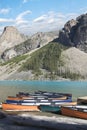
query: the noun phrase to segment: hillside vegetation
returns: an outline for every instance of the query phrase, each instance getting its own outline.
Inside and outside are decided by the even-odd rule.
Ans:
[[[29,55],[20,55],[22,56],[18,56],[14,57],[11,59],[5,62],[1,63],[1,66],[9,64],[18,64],[22,61],[26,59],[28,56]]]
[[[53,72],[57,71],[58,65],[58,63],[62,62],[60,60],[61,51],[65,49],[65,47],[60,44],[54,43],[49,43],[49,44],[43,47],[39,50],[35,52],[32,54],[31,53],[31,58],[26,61],[20,69],[20,71],[24,70],[22,71],[33,70],[34,72],[38,72],[40,69],[44,69],[48,71],[53,73]]]
[[[64,46],[58,43],[49,43],[49,44],[43,47],[37,51],[32,54],[31,53],[31,58],[26,61],[19,70],[20,71],[27,71],[32,70],[32,73],[36,75],[36,77],[44,74],[43,73],[45,70],[45,78],[55,79],[59,77],[65,78],[69,78],[74,80],[77,79],[82,78],[80,74],[74,72],[70,72],[70,70],[65,68],[64,65],[65,64],[62,58],[61,59],[61,54],[64,50],[69,49]]]

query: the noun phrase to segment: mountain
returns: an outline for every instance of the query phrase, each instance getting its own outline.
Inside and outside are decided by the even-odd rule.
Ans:
[[[26,35],[25,37],[22,33],[21,35],[20,33],[15,27],[11,26],[8,26],[4,28],[3,32],[0,37],[0,54],[7,49],[8,49],[16,45],[17,45],[26,40]]]
[[[45,32],[47,33],[43,32],[38,32],[40,33],[37,33],[31,36],[30,38],[23,42],[19,44],[8,49],[7,49],[2,53],[1,58],[6,61],[7,60],[11,59],[13,57],[24,54],[38,48],[42,47],[47,44],[58,36],[58,32]]]
[[[51,32],[45,33],[47,32],[42,33],[42,32],[37,33],[30,37],[25,41],[9,48],[5,49],[1,56],[3,63],[1,61],[0,66],[0,79],[11,80],[87,80],[87,31],[87,13],[76,18],[76,20],[73,19],[67,22],[62,30],[58,32]]]
[[[76,20],[73,19],[69,21],[65,24],[63,29],[61,30],[59,34],[59,38],[57,39],[56,40],[63,44],[67,46],[70,46],[78,48],[83,51],[87,52],[87,14],[84,14],[76,18]]]

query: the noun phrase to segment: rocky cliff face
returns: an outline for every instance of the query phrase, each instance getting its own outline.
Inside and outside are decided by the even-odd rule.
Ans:
[[[7,49],[19,44],[27,39],[26,38],[26,37],[20,34],[19,32],[15,27],[11,26],[6,26],[8,27],[5,27],[1,36],[0,37],[0,54]]]
[[[67,46],[68,45],[72,46],[73,44],[73,43],[70,38],[71,29],[77,24],[77,21],[73,19],[69,21],[64,25],[64,28],[60,31],[59,35],[59,39],[58,40],[62,43]]]
[[[7,60],[11,59],[13,57],[24,54],[31,51],[32,50],[37,49],[35,48],[39,48],[45,45],[51,41],[55,38],[57,37],[58,33],[57,31],[56,33],[52,32],[45,33],[39,32],[41,33],[37,33],[30,37],[29,39],[22,43],[13,47],[11,47],[11,48],[4,51],[1,56],[3,58],[1,59]]]
[[[78,48],[83,51],[87,52],[87,14],[83,14],[85,15],[82,15],[76,18],[76,20],[71,20],[66,23],[64,27],[60,32],[59,34],[59,38],[58,41],[59,41],[63,44],[69,46],[73,46]]]

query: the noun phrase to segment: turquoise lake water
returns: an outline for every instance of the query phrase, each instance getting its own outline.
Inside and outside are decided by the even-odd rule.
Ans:
[[[18,93],[19,91],[28,92],[33,92],[39,90],[43,90],[55,92],[70,93],[72,93],[73,99],[74,100],[78,99],[76,98],[82,96],[86,96],[87,94],[87,82],[69,81],[0,81],[0,102],[5,100],[7,96],[15,96],[17,92]]]

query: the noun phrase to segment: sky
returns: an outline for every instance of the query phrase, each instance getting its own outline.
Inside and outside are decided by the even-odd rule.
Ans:
[[[44,32],[60,30],[68,20],[72,19],[76,19],[79,15],[84,14],[87,12],[87,0],[0,0],[0,34],[1,34],[5,26],[14,26],[22,33],[28,35],[33,34],[37,32]]]

